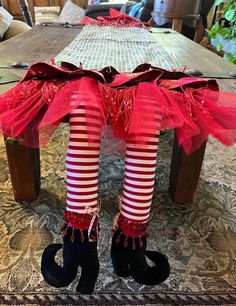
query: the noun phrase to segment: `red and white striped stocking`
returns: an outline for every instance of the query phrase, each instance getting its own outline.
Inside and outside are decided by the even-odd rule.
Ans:
[[[65,221],[70,227],[82,230],[88,230],[90,222],[94,213],[97,213],[98,207],[98,167],[100,148],[100,138],[103,121],[100,111],[94,107],[86,107],[86,109],[82,106],[77,109],[73,110],[70,116],[70,134],[69,145],[66,158],[66,168],[67,178],[66,182],[67,188],[67,199],[65,217]]]
[[[123,192],[118,223],[121,230],[125,236],[132,237],[136,237],[145,236],[148,223],[149,215],[152,201],[154,186],[156,167],[156,163],[159,140],[159,129],[155,134],[151,135],[135,136],[135,138],[130,137],[127,143],[125,162],[125,176]]]

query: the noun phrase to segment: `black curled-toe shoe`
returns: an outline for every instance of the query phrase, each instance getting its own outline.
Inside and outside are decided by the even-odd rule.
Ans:
[[[63,244],[52,244],[46,247],[43,253],[41,261],[41,272],[46,282],[50,285],[58,288],[68,286],[76,277],[79,265],[81,268],[81,275],[76,291],[82,294],[89,294],[93,293],[95,285],[99,272],[99,262],[97,252],[97,245],[96,238],[92,239],[95,241],[88,241],[88,232],[67,227],[66,233],[63,239]],[[56,254],[63,246],[63,266],[59,266],[55,261]]]
[[[158,252],[154,251],[146,251],[146,237],[132,238],[124,236],[120,230],[117,230],[114,234],[112,240],[111,255],[114,271],[118,276],[122,277],[126,277],[130,276],[137,282],[141,284],[148,285],[156,285],[160,284],[166,280],[169,276],[170,272],[170,268],[168,260],[164,255]],[[147,263],[145,256],[155,263],[155,266],[150,267]]]

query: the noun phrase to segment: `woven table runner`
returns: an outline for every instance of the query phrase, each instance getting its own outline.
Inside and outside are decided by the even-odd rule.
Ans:
[[[58,65],[62,61],[66,61],[74,64],[78,66],[81,64],[84,69],[101,69],[107,66],[112,66],[120,72],[131,72],[140,64],[147,63],[167,69],[173,69],[167,61],[165,54],[165,51],[152,35],[146,29],[133,27],[117,27],[107,26],[103,27],[86,25],[74,40],[60,53],[56,56],[55,60]]]

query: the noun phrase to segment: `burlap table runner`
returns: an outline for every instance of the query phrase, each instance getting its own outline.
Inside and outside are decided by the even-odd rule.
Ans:
[[[164,50],[147,29],[132,27],[116,27],[108,26],[102,27],[98,26],[86,25],[78,35],[62,52],[57,55],[55,59],[57,64],[63,61],[70,62],[78,66],[81,64],[84,69],[101,69],[107,66],[112,66],[120,72],[132,72],[139,64],[148,63],[157,66],[171,69],[166,59]]]

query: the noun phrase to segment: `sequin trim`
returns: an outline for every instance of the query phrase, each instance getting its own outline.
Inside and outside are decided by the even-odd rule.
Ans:
[[[139,222],[127,219],[127,218],[120,214],[119,217],[118,222],[118,226],[119,228],[125,236],[133,238],[141,237],[146,236],[144,237],[148,236],[147,232],[146,231],[148,226],[148,222],[144,223]]]

